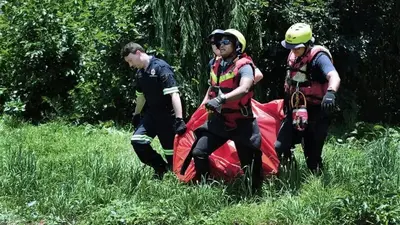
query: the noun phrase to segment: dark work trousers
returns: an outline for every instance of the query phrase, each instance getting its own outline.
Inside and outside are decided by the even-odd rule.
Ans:
[[[174,116],[167,112],[163,113],[160,112],[156,113],[147,112],[141,121],[140,124],[133,134],[131,138],[131,143],[135,152],[143,163],[148,165],[152,167],[157,171],[167,169],[165,168],[171,169],[173,160],[173,146],[175,134],[174,125]],[[156,135],[160,142],[167,160],[168,164],[164,161],[160,154],[157,153],[150,145],[153,139]]]
[[[291,155],[290,149],[294,144],[298,144],[302,140],[302,145],[307,165],[310,170],[314,172],[323,168],[322,157],[321,158],[323,148],[327,134],[330,121],[326,113],[321,110],[320,106],[313,106],[311,105],[307,107],[308,115],[308,124],[305,130],[301,132],[297,131],[292,124],[292,113],[290,109],[282,122],[275,145],[275,150],[280,160],[287,160]]]
[[[243,172],[247,175],[252,174],[252,186],[253,190],[258,189],[262,183],[262,153],[260,149],[261,143],[261,138],[258,125],[255,118],[239,120],[238,119],[236,128],[232,130],[227,130],[223,122],[222,117],[213,116],[201,127],[195,131],[196,139],[192,152],[194,160],[197,178],[206,177],[209,173],[209,157],[212,153],[229,140],[232,140],[235,144]]]

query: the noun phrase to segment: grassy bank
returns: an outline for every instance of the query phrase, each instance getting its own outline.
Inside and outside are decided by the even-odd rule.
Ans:
[[[300,148],[296,153],[300,167],[286,180],[272,179],[264,182],[262,198],[246,195],[240,184],[227,185],[218,183],[197,186],[180,183],[173,174],[168,173],[163,181],[151,180],[152,170],[140,164],[130,144],[130,131],[122,129],[87,126],[75,126],[57,122],[36,126],[20,123],[4,117],[0,123],[0,224],[158,224],[366,224],[400,224],[400,134],[397,129],[366,125],[345,137],[331,137],[325,147],[324,154],[326,168],[323,175],[316,177],[307,172]]]

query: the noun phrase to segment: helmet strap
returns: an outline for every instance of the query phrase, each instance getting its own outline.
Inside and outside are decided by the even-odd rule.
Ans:
[[[297,57],[297,60],[301,60],[302,58],[303,57],[310,51],[311,47],[308,43],[305,43],[305,50],[301,56]]]
[[[236,52],[233,52],[229,55],[228,59],[232,59],[232,61],[240,55]]]
[[[241,46],[240,42],[237,40],[236,41],[236,51],[239,55],[240,54],[242,49]]]
[[[314,45],[314,43],[310,40],[305,43],[306,47],[313,47]]]

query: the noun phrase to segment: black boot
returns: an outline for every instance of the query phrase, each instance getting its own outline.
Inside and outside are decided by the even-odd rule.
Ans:
[[[293,145],[290,150],[278,156],[279,162],[280,160],[279,169],[281,171],[285,171],[285,172],[289,171],[293,169],[297,169],[297,164],[294,153],[295,149],[295,146]]]
[[[167,163],[167,168],[169,171],[173,171],[173,156],[168,155],[167,157],[166,155]]]
[[[209,175],[209,161],[208,157],[200,157],[196,156],[198,157],[194,157],[194,161],[196,173],[196,180],[198,180],[200,181],[204,179],[205,180],[207,180]]]
[[[261,157],[262,156],[256,156],[253,162],[252,175],[252,193],[255,194],[260,194],[262,189],[263,179],[262,159]]]
[[[166,174],[168,170],[166,165],[162,166],[158,166],[153,168],[154,170],[153,179],[162,180],[164,176],[165,172]]]
[[[317,164],[317,166],[313,166],[313,167],[308,166],[309,171],[310,170],[313,175],[317,176],[321,176],[323,171],[323,167],[322,163],[318,163],[320,164]]]

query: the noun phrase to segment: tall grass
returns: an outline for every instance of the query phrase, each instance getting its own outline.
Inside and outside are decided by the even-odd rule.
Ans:
[[[20,123],[9,118],[4,118],[0,123],[0,223],[11,224],[43,223],[48,224],[253,224],[398,224],[400,219],[400,161],[399,132],[395,129],[378,128],[379,132],[369,133],[363,137],[348,138],[339,142],[333,136],[327,143],[324,150],[325,169],[322,175],[314,176],[307,171],[301,149],[296,149],[297,169],[292,169],[287,176],[266,180],[263,187],[262,196],[250,196],[240,180],[233,184],[225,184],[217,181],[210,184],[192,185],[180,183],[172,173],[168,173],[163,181],[152,180],[152,170],[139,162],[130,144],[130,131],[122,129],[96,127],[92,126],[74,126],[58,122],[36,126]],[[155,142],[154,147],[160,147]]]

